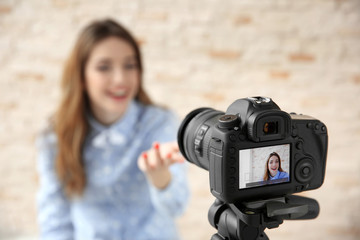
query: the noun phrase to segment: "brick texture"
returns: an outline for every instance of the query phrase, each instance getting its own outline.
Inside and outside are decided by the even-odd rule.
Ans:
[[[269,0],[258,1],[248,0],[171,0],[128,1],[122,0],[53,0],[49,1],[35,0],[1,0],[0,5],[0,234],[0,239],[37,239],[35,197],[37,186],[35,137],[57,105],[59,98],[59,81],[64,61],[73,45],[79,31],[93,19],[111,17],[127,26],[140,42],[145,64],[145,87],[155,102],[173,109],[182,117],[195,108],[207,106],[223,110],[236,99],[249,96],[263,95],[271,97],[284,111],[308,114],[320,119],[327,125],[330,137],[326,178],[324,185],[320,189],[302,194],[318,200],[321,206],[320,216],[316,220],[286,222],[278,228],[267,232],[271,239],[331,239],[356,240],[360,234],[360,166],[359,155],[356,151],[359,147],[360,135],[360,0],[303,0],[299,1]],[[207,212],[214,199],[209,192],[208,172],[192,165],[189,169],[189,181],[193,192],[188,211],[178,221],[181,233],[185,240],[209,239],[215,231],[207,221]]]

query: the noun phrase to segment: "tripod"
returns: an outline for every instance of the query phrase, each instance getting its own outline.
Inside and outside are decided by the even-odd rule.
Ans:
[[[229,204],[224,203],[217,199],[215,201],[210,208],[208,214],[209,223],[219,231],[212,236],[211,240],[269,240],[264,231],[267,228],[275,228],[282,224],[284,220],[307,219],[312,219],[317,217],[319,213],[319,205],[317,201],[313,199],[294,195],[288,195],[284,197],[258,201]]]

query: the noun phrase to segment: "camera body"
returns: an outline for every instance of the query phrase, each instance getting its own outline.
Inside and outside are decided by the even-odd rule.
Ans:
[[[281,110],[270,98],[262,97],[251,97],[237,100],[229,106],[226,113],[209,108],[197,109],[188,114],[182,123],[178,133],[178,140],[180,150],[187,160],[209,171],[211,193],[218,199],[227,203],[242,201],[267,199],[318,188],[323,184],[325,173],[328,139],[326,126],[318,120],[309,116],[293,113],[289,114]]]

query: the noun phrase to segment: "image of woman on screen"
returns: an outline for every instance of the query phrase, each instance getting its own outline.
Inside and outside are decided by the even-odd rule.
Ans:
[[[271,152],[269,156],[266,163],[264,176],[263,179],[265,181],[270,181],[280,179],[288,180],[290,178],[289,177],[288,173],[284,171],[281,167],[281,159],[278,153],[274,152]]]

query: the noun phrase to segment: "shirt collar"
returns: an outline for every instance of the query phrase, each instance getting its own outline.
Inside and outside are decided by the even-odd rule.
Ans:
[[[109,144],[118,145],[116,144],[121,144],[125,142],[126,138],[128,138],[133,131],[138,119],[140,111],[140,104],[133,99],[129,104],[125,113],[119,120],[109,126],[104,125],[97,121],[92,114],[88,111],[87,118],[89,123],[92,131],[95,136],[92,142],[94,146],[101,147],[105,147]]]
[[[279,177],[280,173],[279,169],[277,173],[273,178],[271,175],[271,180],[274,179],[280,178]]]

